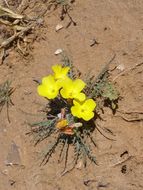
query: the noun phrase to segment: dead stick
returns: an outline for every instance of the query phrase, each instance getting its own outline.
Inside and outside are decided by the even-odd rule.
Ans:
[[[0,49],[5,47],[11,43],[13,41],[19,36],[31,29],[33,26],[34,25],[31,25],[25,28],[19,32],[15,33],[15,34],[6,40],[1,43],[0,48]]]
[[[130,156],[125,159],[118,162],[111,166],[112,167],[114,167],[120,165],[133,158],[135,156]]]

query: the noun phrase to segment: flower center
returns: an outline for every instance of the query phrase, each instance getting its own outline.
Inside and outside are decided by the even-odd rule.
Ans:
[[[85,109],[82,108],[81,111],[82,113],[85,112]]]

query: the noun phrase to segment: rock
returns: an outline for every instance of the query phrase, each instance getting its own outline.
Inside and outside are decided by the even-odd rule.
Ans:
[[[90,47],[95,46],[93,45],[98,45],[100,43],[98,42],[97,41],[94,37],[94,39],[91,39],[90,42]]]
[[[81,160],[77,163],[76,168],[77,169],[81,170],[83,167],[83,161]]]
[[[15,180],[10,179],[9,182],[9,183],[12,187],[16,182]]]
[[[121,64],[116,67],[116,68],[121,71],[124,71],[125,69],[125,68],[124,64]]]
[[[4,169],[4,170],[0,172],[4,175],[8,175],[8,169]]]
[[[56,50],[54,54],[57,55],[62,53],[63,51],[63,50],[59,48],[59,49]]]
[[[62,24],[58,24],[55,29],[56,31],[57,32],[63,28],[63,25]]]
[[[19,147],[16,145],[14,141],[12,141],[9,152],[8,153],[7,158],[5,162],[5,163],[7,166],[10,165],[21,165],[21,160],[19,151]]]

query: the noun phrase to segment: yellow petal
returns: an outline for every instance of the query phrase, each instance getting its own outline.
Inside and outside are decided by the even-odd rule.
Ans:
[[[62,70],[62,75],[65,75],[65,77],[70,69],[70,67],[63,67]]]
[[[65,98],[73,98],[72,95],[72,90],[73,86],[72,85],[73,83],[71,79],[69,78],[65,78],[67,79],[63,82],[62,86],[63,84],[63,87],[60,92],[62,97]]]
[[[66,76],[70,68],[71,67],[63,67],[60,65],[55,65],[53,66],[52,67],[52,71],[53,69],[55,79],[64,79]]]
[[[79,112],[80,111],[78,107],[76,106],[72,106],[71,108],[71,112],[73,116],[75,116],[79,118],[81,118]]]
[[[60,92],[61,96],[66,99],[67,97],[68,99],[68,94],[66,90],[65,89],[61,89]]]
[[[74,98],[80,101],[84,101],[86,99],[86,95],[84,93],[81,93],[77,94]]]
[[[53,98],[57,97],[58,93],[58,90],[53,88],[49,88],[48,86],[41,84],[43,85],[39,85],[37,88],[38,93],[40,96],[47,97],[49,99],[55,99]]]
[[[83,108],[93,111],[95,109],[96,105],[95,101],[93,99],[89,99],[85,101],[83,105]]]
[[[46,77],[43,77],[42,81],[42,85],[43,84],[47,86],[49,86],[50,84],[50,86],[54,84],[55,82],[55,80],[53,76],[51,75],[50,75]]]
[[[82,114],[81,113],[81,117],[86,121],[88,121],[94,117],[94,113],[92,112],[87,112],[89,113],[84,114],[86,113]]]
[[[72,92],[73,91],[69,91],[70,89],[69,90],[64,88],[62,89],[61,89],[60,93],[63,98],[68,99],[68,98],[73,99]]]
[[[67,76],[63,79],[58,79],[56,82],[59,88],[60,86],[60,88],[64,87],[67,82],[68,78]]]
[[[77,100],[73,100],[73,104],[76,106],[80,106],[82,103]]]
[[[47,95],[46,97],[49,99],[53,99],[57,97],[58,95],[58,91],[54,90],[56,91],[52,92],[50,91]]]
[[[74,91],[78,91],[78,92],[82,91],[86,84],[80,79],[75,79],[77,80],[73,81]]]
[[[68,77],[66,77],[63,84],[63,88],[65,88],[67,90],[73,88],[73,83],[72,79],[71,79]]]
[[[42,84],[38,86],[37,89],[39,95],[45,97],[47,96],[47,88],[43,85]]]
[[[60,73],[62,68],[62,66],[58,64],[53,66],[52,65],[52,69],[54,73]]]

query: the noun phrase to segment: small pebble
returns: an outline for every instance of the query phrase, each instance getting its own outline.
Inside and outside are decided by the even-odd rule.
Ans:
[[[81,161],[79,161],[76,166],[76,170],[77,169],[81,170],[83,167],[83,162]]]
[[[63,51],[63,50],[59,48],[59,49],[56,50],[54,54],[57,55],[62,53]]]
[[[125,68],[124,64],[121,64],[116,67],[116,68],[121,71],[124,71],[125,69]]]
[[[17,181],[15,181],[11,179],[10,178],[9,182],[12,187],[16,182]]]
[[[7,155],[7,159],[6,159],[5,163],[7,166],[16,165],[21,165],[21,160],[19,151],[19,147],[16,145],[14,141],[13,140],[10,146],[10,149]]]
[[[3,169],[5,170],[1,171],[2,174],[7,175],[8,175],[8,169]]]
[[[57,32],[63,28],[63,25],[62,24],[58,24],[55,29],[56,31]]]

